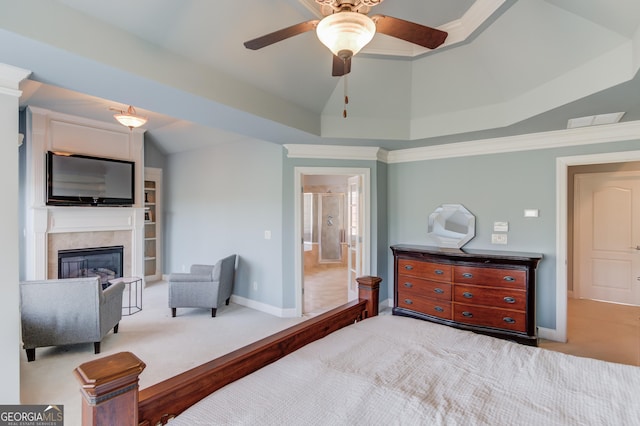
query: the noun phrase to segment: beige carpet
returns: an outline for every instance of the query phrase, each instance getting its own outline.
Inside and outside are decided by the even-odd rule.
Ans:
[[[118,334],[109,333],[102,342],[101,354],[95,355],[93,351],[93,343],[36,349],[36,361],[27,363],[25,352],[21,349],[21,403],[26,404],[64,404],[65,425],[73,426],[80,425],[81,403],[79,384],[72,373],[79,364],[123,351],[131,351],[148,365],[140,377],[140,387],[144,388],[292,325],[302,320],[298,318],[280,318],[235,304],[219,308],[217,318],[211,318],[209,309],[178,309],[178,317],[172,318],[167,303],[167,282],[156,282],[147,285],[143,292],[143,311],[122,318]]]

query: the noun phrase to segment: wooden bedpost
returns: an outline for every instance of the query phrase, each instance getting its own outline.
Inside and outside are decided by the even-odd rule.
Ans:
[[[377,316],[379,307],[379,285],[383,278],[372,276],[364,276],[356,278],[359,286],[359,298],[367,300],[366,311],[367,317]]]
[[[73,371],[81,385],[83,398],[82,407],[82,426],[112,425],[127,426],[138,426],[138,377],[147,365],[130,352],[121,352],[82,364]]]

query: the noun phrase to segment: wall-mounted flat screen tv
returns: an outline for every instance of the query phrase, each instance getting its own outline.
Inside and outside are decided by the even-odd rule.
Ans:
[[[135,184],[135,163],[130,161],[103,158],[74,154],[62,154],[49,151],[47,155],[47,205],[56,205],[129,206],[134,204]]]

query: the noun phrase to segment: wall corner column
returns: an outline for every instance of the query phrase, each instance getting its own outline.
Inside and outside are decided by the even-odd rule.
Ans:
[[[0,238],[3,242],[0,251],[0,267],[3,272],[3,279],[0,285],[1,296],[0,301],[0,319],[3,325],[0,329],[0,341],[4,342],[0,350],[0,357],[3,361],[0,365],[0,374],[3,378],[4,384],[0,389],[0,401],[9,404],[20,402],[20,325],[19,302],[20,252],[15,248],[19,247],[19,235],[20,223],[18,213],[22,210],[19,201],[19,100],[22,93],[19,89],[19,83],[30,75],[30,71],[0,63],[0,178],[3,183],[3,203],[6,207],[3,211],[3,219],[0,223]]]

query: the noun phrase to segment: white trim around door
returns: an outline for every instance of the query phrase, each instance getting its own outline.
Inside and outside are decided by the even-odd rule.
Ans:
[[[557,157],[556,162],[556,325],[556,329],[539,328],[540,337],[556,341],[567,342],[567,295],[568,239],[568,196],[569,192],[568,169],[571,166],[640,161],[640,151],[629,151],[564,157]]]

